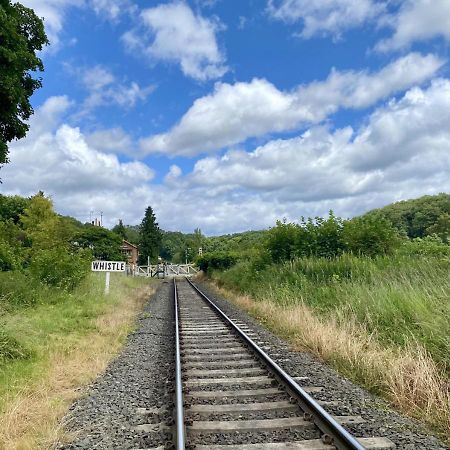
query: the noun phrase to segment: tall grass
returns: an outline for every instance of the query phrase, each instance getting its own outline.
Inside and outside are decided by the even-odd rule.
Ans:
[[[272,330],[290,340],[297,348],[309,351],[327,361],[344,374],[378,394],[382,395],[402,411],[422,420],[446,437],[450,436],[450,264],[448,258],[414,257],[399,254],[390,257],[360,258],[348,255],[333,259],[306,258],[278,265],[257,266],[254,261],[244,261],[226,271],[212,273],[218,285],[233,291],[235,300],[269,325]]]
[[[395,257],[361,258],[348,255],[335,259],[306,258],[278,265],[270,265],[258,272],[253,271],[252,262],[243,262],[225,272],[219,272],[214,275],[225,287],[237,289],[257,300],[269,299],[278,305],[291,306],[302,303],[312,307],[323,317],[334,317],[341,321],[355,320],[382,343],[405,346],[414,341],[422,345],[433,358],[446,370],[450,371],[450,263],[447,259],[431,258],[413,258],[399,255]]]
[[[106,365],[119,349],[131,328],[134,319],[153,288],[147,279],[126,277],[120,274],[113,274],[111,278],[111,290],[108,296],[104,295],[104,275],[92,274],[71,292],[55,288],[37,287],[33,298],[38,299],[31,305],[9,303],[0,316],[0,423],[0,449],[31,448],[50,448],[50,442],[58,438],[61,433],[58,423],[72,400],[80,393],[79,386],[91,381]]]

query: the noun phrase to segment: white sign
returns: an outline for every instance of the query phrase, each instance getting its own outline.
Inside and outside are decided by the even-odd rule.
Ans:
[[[91,264],[91,271],[110,272],[124,272],[126,268],[126,263],[122,261],[93,261]]]

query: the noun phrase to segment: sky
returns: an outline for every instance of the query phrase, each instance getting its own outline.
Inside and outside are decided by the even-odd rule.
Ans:
[[[0,193],[30,196],[41,190],[53,200],[56,211],[84,222],[102,215],[104,226],[112,227],[121,219],[126,224],[139,224],[148,205],[153,208],[161,229],[191,232],[198,226],[207,236],[267,228],[280,219],[295,221],[304,216],[324,216],[331,209],[345,219],[398,200],[450,191],[450,74],[449,70],[450,0],[177,0],[173,1],[129,0],[21,0],[43,18],[51,44],[40,55],[44,62],[43,87],[30,98],[35,111],[27,137],[10,144],[10,163],[0,169]]]

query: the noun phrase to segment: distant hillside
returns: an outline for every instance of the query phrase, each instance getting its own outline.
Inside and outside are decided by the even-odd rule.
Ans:
[[[422,237],[434,233],[448,235],[450,228],[450,194],[440,193],[441,194],[430,196],[425,196],[415,199],[397,202],[378,209],[371,210],[364,215],[380,215],[391,221],[394,226],[405,233],[411,238]]]

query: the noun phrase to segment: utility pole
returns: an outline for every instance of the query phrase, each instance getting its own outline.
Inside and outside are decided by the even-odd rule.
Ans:
[[[100,215],[101,217],[100,222],[100,226],[102,226],[102,223],[103,211],[100,211]]]

